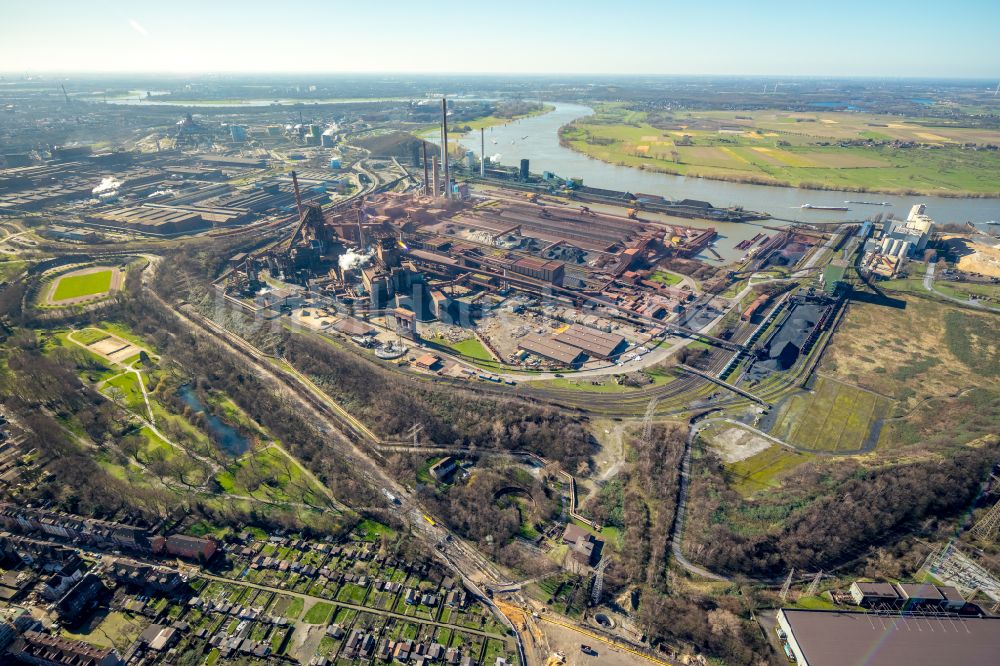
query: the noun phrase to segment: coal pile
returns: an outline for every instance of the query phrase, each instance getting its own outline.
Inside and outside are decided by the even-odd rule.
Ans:
[[[760,380],[771,373],[785,371],[792,367],[798,358],[808,337],[822,317],[826,306],[812,303],[803,303],[792,306],[788,315],[778,330],[774,332],[764,347],[759,358],[747,371],[746,376],[752,380]]]

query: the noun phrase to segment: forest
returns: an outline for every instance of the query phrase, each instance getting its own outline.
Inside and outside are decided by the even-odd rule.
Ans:
[[[748,501],[727,486],[723,464],[710,452],[702,449],[692,483],[684,545],[691,557],[716,571],[758,577],[779,577],[793,567],[812,571],[830,568],[864,554],[868,549],[927,526],[926,521],[946,520],[965,510],[974,500],[1000,453],[1000,444],[992,440],[979,447],[957,447],[939,457],[909,462],[902,460],[870,467],[854,461],[828,464],[805,463],[784,479],[782,489]]]

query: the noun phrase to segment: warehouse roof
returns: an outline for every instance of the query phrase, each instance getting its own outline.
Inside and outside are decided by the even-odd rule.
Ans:
[[[528,334],[519,340],[518,347],[538,356],[559,362],[568,365],[573,365],[583,360],[584,355],[578,348],[535,334]]]
[[[899,594],[895,587],[889,583],[863,582],[855,582],[854,584],[859,590],[863,594],[867,596],[873,596],[893,598],[898,598]]]
[[[573,324],[568,329],[557,336],[556,341],[579,348],[590,355],[606,358],[614,355],[622,350],[622,346],[625,341],[623,336],[607,333],[578,324]]]
[[[913,615],[879,615],[855,612],[820,611],[783,609],[779,611],[791,632],[789,637],[810,666],[840,666],[844,664],[928,666],[943,664],[951,666],[976,666],[994,662],[1000,651],[1000,618],[919,616]]]

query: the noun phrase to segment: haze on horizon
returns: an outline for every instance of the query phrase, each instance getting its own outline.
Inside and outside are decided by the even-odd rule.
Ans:
[[[949,3],[910,1],[808,3],[774,0],[752,3],[722,0],[708,6],[667,0],[626,0],[610,3],[591,0],[544,2],[517,0],[487,6],[454,0],[426,3],[386,0],[378,3],[308,0],[287,4],[259,1],[211,3],[176,0],[171,2],[135,3],[113,0],[83,3],[64,0],[13,3],[0,11],[0,70],[13,75],[48,72],[125,72],[202,73],[214,72],[612,74],[997,78],[1000,74],[1000,49],[995,47],[996,28],[1000,23],[1000,3],[990,0],[959,0]]]

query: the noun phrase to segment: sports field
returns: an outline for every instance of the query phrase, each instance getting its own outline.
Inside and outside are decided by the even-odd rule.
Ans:
[[[122,272],[118,269],[106,267],[91,267],[68,273],[57,278],[47,300],[49,305],[63,305],[84,302],[103,295],[121,286]]]
[[[943,123],[939,120],[841,112],[715,111],[646,113],[627,110],[619,105],[601,105],[595,114],[574,122],[562,129],[561,140],[568,147],[604,161],[663,172],[741,182],[896,193],[1000,194],[1000,184],[993,175],[1000,169],[1000,155],[994,150],[971,150],[966,144],[980,146],[1000,144],[1000,131]]]
[[[862,448],[869,434],[873,421],[881,416],[889,400],[865,390],[822,376],[817,381],[813,393],[793,396],[783,407],[777,423],[771,434],[783,438],[791,444],[812,450],[838,452],[852,452]]]

